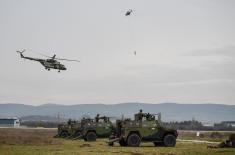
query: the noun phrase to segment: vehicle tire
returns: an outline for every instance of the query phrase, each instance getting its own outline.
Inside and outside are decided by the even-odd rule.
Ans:
[[[86,135],[86,141],[92,142],[90,141],[96,141],[97,136],[95,132],[88,132]]]
[[[60,135],[61,138],[65,138],[69,136],[69,133],[66,131],[62,131]]]
[[[176,137],[175,136],[171,134],[167,134],[164,138],[163,140],[164,144],[164,146],[169,147],[174,147],[176,144]]]
[[[152,142],[155,144],[153,145],[157,147],[158,146],[164,146],[163,142]]]
[[[119,142],[120,146],[127,146],[127,144],[125,140],[123,139],[122,138]]]
[[[129,135],[127,141],[128,146],[134,147],[138,147],[140,144],[141,140],[138,134],[132,133],[134,134]]]

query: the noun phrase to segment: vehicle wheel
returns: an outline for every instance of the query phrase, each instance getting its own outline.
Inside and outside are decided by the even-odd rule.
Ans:
[[[61,132],[60,136],[61,138],[65,138],[69,136],[68,132],[66,131],[62,131],[64,132]]]
[[[97,137],[95,132],[88,132],[86,135],[86,141],[96,141],[96,139]]]
[[[129,136],[127,140],[128,147],[129,146],[134,147],[138,147],[139,146],[141,141],[139,135],[138,135],[134,133],[130,135]]]
[[[164,138],[163,143],[164,141],[164,146],[169,147],[174,147],[176,144],[176,140],[175,136],[171,134],[167,134]]]
[[[125,140],[123,139],[122,138],[119,142],[120,146],[127,146],[127,144]]]
[[[164,146],[163,143],[164,142],[153,142],[155,146]]]

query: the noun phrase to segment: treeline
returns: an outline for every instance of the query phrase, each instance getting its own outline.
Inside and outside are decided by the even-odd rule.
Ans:
[[[217,130],[224,131],[234,131],[235,129],[235,127],[231,126],[218,125],[214,126],[204,126],[201,122],[194,120],[188,120],[190,121],[172,122],[162,122],[162,124],[164,127],[171,128],[179,130],[196,130],[203,131],[201,130],[210,131],[219,131]]]
[[[161,123],[164,127],[171,128],[179,130],[196,130],[201,131],[199,130],[212,131],[219,131],[217,130],[224,131],[235,131],[235,127],[231,126],[215,125],[217,126],[204,126],[201,122],[194,120],[188,120],[190,121],[172,122],[163,122]],[[22,121],[21,124],[21,126],[34,127],[54,128],[58,128],[57,127],[59,123],[57,122],[38,121]]]
[[[53,122],[39,121],[24,121],[19,125],[24,126],[31,127],[35,128],[33,127],[37,128],[35,127],[51,128],[57,128],[57,127],[59,123],[57,122]]]

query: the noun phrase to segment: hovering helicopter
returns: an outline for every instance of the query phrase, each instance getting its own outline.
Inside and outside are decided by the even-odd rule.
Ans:
[[[26,51],[24,50],[20,51],[17,51],[15,52],[20,53],[21,58],[22,58],[26,59],[40,62],[45,68],[46,70],[50,71],[50,69],[57,69],[59,73],[61,69],[62,70],[67,70],[65,66],[65,65],[62,64],[58,61],[57,60],[73,61],[80,62],[79,60],[74,60],[66,59],[56,58],[56,55],[55,54],[51,57],[44,55],[43,56],[50,58],[48,59],[43,59],[28,57],[27,57],[22,54]]]
[[[130,14],[134,11],[131,9],[130,9],[125,13],[125,17],[126,16],[132,15]]]

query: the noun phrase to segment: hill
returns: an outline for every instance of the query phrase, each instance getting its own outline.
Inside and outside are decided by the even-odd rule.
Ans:
[[[188,104],[166,103],[158,104],[136,103],[126,103],[110,105],[100,104],[90,104],[68,105],[46,104],[38,106],[34,106],[21,104],[15,104],[9,103],[7,104],[0,104],[0,116],[3,117],[10,116],[14,116],[23,117],[31,115],[44,116],[56,117],[60,114],[60,117],[78,119],[86,115],[93,117],[98,113],[104,115],[115,117],[119,117],[120,118],[123,113],[125,117],[133,117],[133,114],[139,111],[139,109],[143,109],[144,112],[155,113],[162,112],[162,121],[177,121],[190,120],[193,118],[200,121],[205,122],[217,122],[231,120],[235,120],[235,105],[206,104]]]

